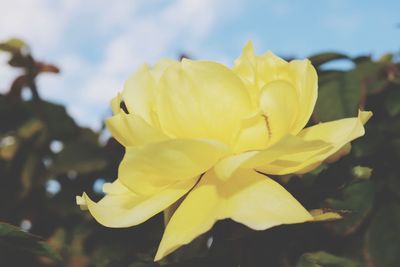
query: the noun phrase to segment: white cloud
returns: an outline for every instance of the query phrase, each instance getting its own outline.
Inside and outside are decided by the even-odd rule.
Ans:
[[[1,4],[0,15],[0,39],[4,39],[16,36],[24,39],[34,47],[38,51],[45,51],[57,44],[60,39],[61,35],[66,24],[66,13],[62,10],[58,10],[51,5],[51,1],[29,0],[13,0]]]
[[[362,26],[363,22],[363,17],[357,14],[331,14],[333,15],[326,16],[323,21],[324,25],[329,29],[341,34],[351,34],[355,32]]]
[[[85,82],[82,88],[82,100],[90,102],[94,101],[100,105],[108,105],[109,100],[122,88],[124,82],[131,73],[135,71],[138,66],[144,63],[154,63],[159,57],[171,56],[171,51],[175,47],[181,47],[182,51],[186,47],[200,43],[203,38],[212,30],[213,24],[217,22],[219,15],[216,2],[209,0],[194,0],[186,1],[178,0],[168,5],[154,13],[135,15],[133,14],[127,25],[119,25],[124,29],[105,46],[105,51],[104,58],[90,77]]]
[[[91,123],[88,118],[93,119],[93,113],[103,116],[110,98],[118,92],[127,78],[140,64],[147,62],[151,64],[161,57],[176,57],[179,52],[200,50],[202,43],[212,32],[214,27],[225,18],[230,16],[239,0],[185,0],[163,1],[159,0],[123,1],[89,0],[85,1],[71,0],[64,0],[57,2],[50,0],[14,0],[2,5],[0,12],[0,39],[16,35],[28,40],[39,60],[46,55],[63,70],[59,76],[44,76],[38,80],[43,96],[62,101],[66,101],[71,111],[78,116],[78,120],[84,123]],[[96,52],[95,59],[88,54]],[[90,108],[90,115],[85,111]]]

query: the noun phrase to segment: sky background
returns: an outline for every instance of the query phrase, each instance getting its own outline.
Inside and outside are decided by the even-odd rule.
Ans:
[[[160,57],[175,58],[184,53],[195,59],[205,59],[216,60],[231,66],[247,40],[252,40],[258,53],[270,50],[279,55],[303,58],[319,52],[328,51],[337,51],[355,56],[361,54],[371,54],[376,57],[386,52],[400,52],[400,1],[396,0],[367,1],[357,0],[302,0],[265,1],[237,0],[110,0],[0,0],[0,41],[12,37],[20,37],[28,42],[36,59],[46,61],[58,65],[62,71],[60,75],[44,74],[38,80],[41,95],[47,99],[65,104],[69,113],[81,124],[98,129],[103,119],[110,115],[109,101],[122,87],[125,80],[143,63],[154,64]],[[0,92],[6,92],[16,72],[5,65],[8,56],[3,53],[0,57]]]

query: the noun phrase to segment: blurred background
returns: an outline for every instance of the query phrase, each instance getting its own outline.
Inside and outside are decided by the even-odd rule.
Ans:
[[[395,0],[377,1],[347,0],[301,1],[291,0],[277,1],[213,0],[154,0],[118,1],[90,0],[86,1],[72,0],[22,0],[6,1],[2,0],[0,11],[0,40],[15,37],[23,38],[34,50],[34,55],[43,60],[54,63],[62,67],[62,72],[59,76],[43,75],[37,79],[43,95],[49,99],[66,104],[68,110],[80,123],[99,129],[102,119],[108,115],[108,102],[122,86],[127,77],[140,65],[146,62],[151,64],[163,57],[178,58],[182,52],[193,58],[215,60],[231,65],[247,41],[252,40],[258,53],[270,50],[281,56],[303,58],[320,52],[337,51],[353,56],[364,54],[370,54],[376,57],[386,52],[394,52],[399,50],[400,39],[399,16],[400,2]],[[2,64],[0,75],[0,91],[6,90],[15,71]],[[0,62],[4,62],[8,55],[0,55]]]
[[[338,0],[310,1],[178,0],[166,1],[158,0],[136,1],[20,0],[8,1],[0,0],[0,266],[131,267],[162,266],[293,266],[297,267],[320,266],[369,266],[400,267],[400,89],[400,1],[350,1]],[[317,208],[340,211],[345,215],[343,220],[326,223],[282,226],[258,233],[228,220],[218,223],[212,230],[156,265],[152,260],[163,230],[163,217],[159,215],[137,227],[126,229],[109,229],[101,226],[75,205],[75,196],[85,191],[96,200],[102,198],[102,184],[115,179],[119,162],[123,155],[123,148],[105,131],[103,120],[110,115],[109,101],[122,87],[125,80],[143,63],[152,64],[164,57],[177,59],[183,55],[191,58],[216,60],[230,66],[248,40],[252,40],[258,54],[269,50],[287,59],[310,57],[319,74],[319,97],[310,125],[323,121],[355,116],[359,108],[374,111],[374,118],[368,123],[366,136],[352,144],[351,152],[336,158],[334,163],[324,164],[311,174],[276,178],[309,209]]]

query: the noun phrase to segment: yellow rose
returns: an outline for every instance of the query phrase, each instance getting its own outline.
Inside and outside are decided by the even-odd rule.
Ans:
[[[123,92],[112,100],[114,116],[108,119],[106,123],[113,136],[127,149],[119,168],[117,181],[104,185],[105,197],[95,204],[85,193],[76,199],[81,208],[87,208],[98,222],[109,227],[127,227],[139,224],[167,208],[183,197],[182,201],[168,222],[155,259],[158,260],[210,229],[216,221],[228,218],[257,230],[262,230],[283,224],[299,223],[314,220],[313,216],[288,192],[267,175],[283,175],[310,171],[351,141],[365,133],[363,125],[371,116],[372,112],[360,112],[358,118],[349,118],[321,124],[303,129],[311,116],[317,97],[317,74],[309,60],[295,60],[287,62],[269,52],[259,56],[254,55],[252,44],[248,43],[232,69],[215,62],[184,60],[180,61],[163,60],[150,69],[145,65],[126,82]],[[120,109],[121,98],[125,102],[129,115]]]

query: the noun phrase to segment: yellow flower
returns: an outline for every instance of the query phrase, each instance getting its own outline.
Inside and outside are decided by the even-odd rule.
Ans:
[[[358,118],[349,118],[321,124],[303,129],[311,116],[317,97],[317,73],[308,60],[295,60],[287,62],[269,52],[259,56],[254,55],[252,44],[248,43],[232,69],[214,62],[185,60],[180,61],[162,60],[150,69],[145,65],[126,82],[123,92],[112,100],[114,116],[108,119],[106,123],[113,136],[127,149],[119,168],[117,181],[104,185],[105,197],[95,204],[85,193],[76,199],[82,208],[87,208],[98,222],[109,227],[127,227],[139,224],[184,198],[168,222],[155,259],[158,260],[210,229],[216,221],[228,218],[257,230],[263,230],[279,225],[311,221],[315,219],[289,192],[267,175],[281,175],[309,172],[354,139],[365,134],[363,125],[372,116],[371,112],[360,112]],[[121,98],[125,102],[129,115],[120,109]]]

